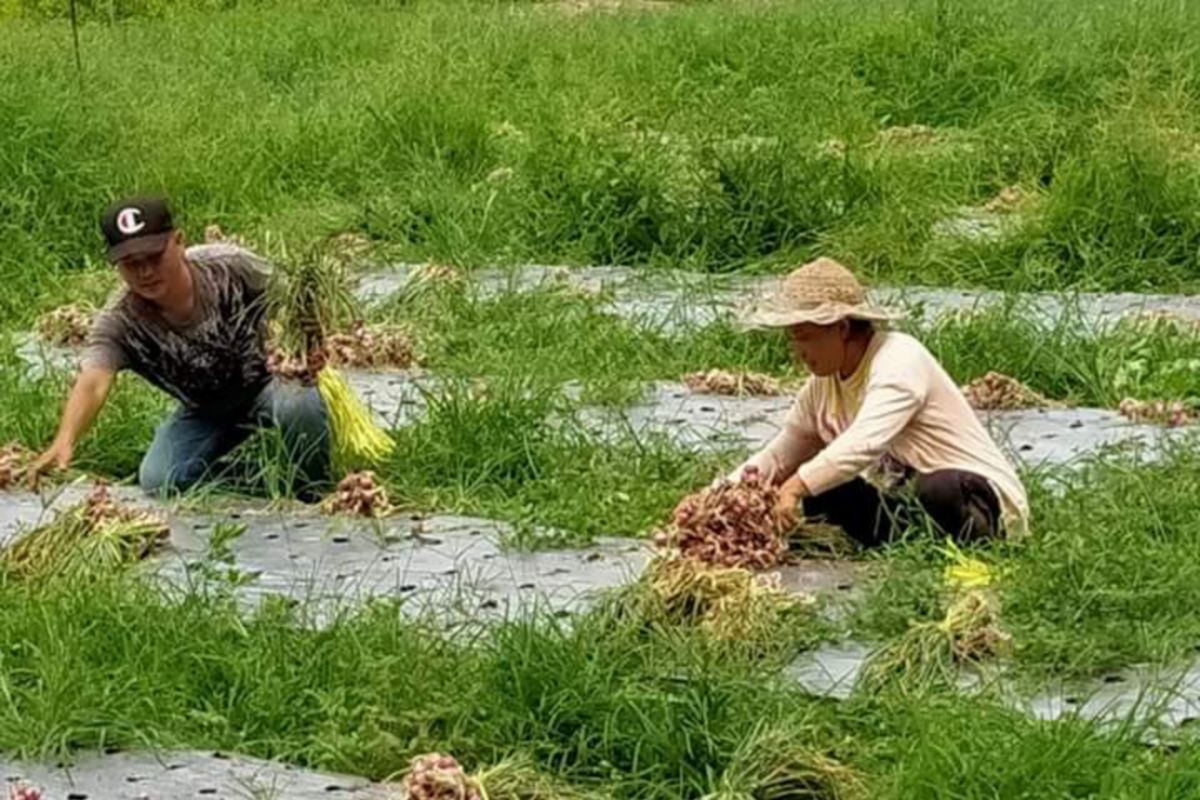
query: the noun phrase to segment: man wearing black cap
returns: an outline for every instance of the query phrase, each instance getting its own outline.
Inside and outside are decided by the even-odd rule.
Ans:
[[[174,227],[169,206],[163,197],[135,197],[112,204],[102,215],[101,228],[108,243],[108,259],[116,265],[126,287],[95,320],[56,438],[31,468],[31,480],[48,470],[68,467],[76,445],[105,402],[118,371],[129,369],[177,399],[181,406],[158,429],[139,470],[140,485],[149,493],[186,489],[210,474],[216,462],[261,427],[278,427],[296,466],[297,486],[303,491],[328,477],[328,423],[317,389],[273,380],[265,360],[265,290],[270,265],[245,249],[226,243],[185,248],[183,233]]]

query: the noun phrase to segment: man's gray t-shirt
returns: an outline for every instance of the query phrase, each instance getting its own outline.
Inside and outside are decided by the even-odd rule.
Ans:
[[[129,369],[180,401],[185,407],[212,418],[235,418],[245,414],[270,380],[265,354],[265,294],[270,265],[255,254],[234,245],[226,243],[188,247],[186,257],[193,276],[197,303],[191,320],[184,324],[168,323],[155,306],[126,289],[95,319],[81,363],[117,371]]]

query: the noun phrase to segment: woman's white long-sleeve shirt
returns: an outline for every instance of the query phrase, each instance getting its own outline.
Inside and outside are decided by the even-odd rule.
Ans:
[[[994,442],[956,384],[927,349],[915,338],[899,332],[877,331],[855,373],[845,380],[838,375],[810,378],[802,388],[777,436],[729,477],[736,478],[747,465],[781,479],[797,473],[812,494],[817,495],[869,472],[887,457],[922,474],[947,469],[970,471],[985,478],[998,496],[1008,537],[1018,538],[1028,530],[1029,509],[1026,493],[1011,462]]]

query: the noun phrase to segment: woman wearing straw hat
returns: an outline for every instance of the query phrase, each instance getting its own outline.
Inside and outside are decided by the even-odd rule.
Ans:
[[[963,541],[1024,534],[1029,520],[1026,494],[1012,464],[993,441],[954,382],[927,349],[912,336],[884,329],[883,323],[900,318],[899,313],[870,305],[864,288],[849,270],[832,259],[820,258],[790,273],[776,290],[742,316],[743,328],[786,328],[795,360],[812,374],[797,397],[778,435],[730,476],[735,481],[746,467],[755,467],[781,484],[780,513],[791,518],[803,507],[803,515],[835,524],[866,546],[880,545],[915,521],[910,511],[917,507],[944,533]]]

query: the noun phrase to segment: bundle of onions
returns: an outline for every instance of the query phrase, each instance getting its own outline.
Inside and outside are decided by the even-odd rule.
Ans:
[[[369,327],[361,321],[356,321],[349,330],[331,334],[326,339],[326,348],[331,362],[344,367],[373,369],[384,368],[407,369],[416,363],[415,347],[412,339],[407,332],[399,328]]]
[[[267,363],[277,375],[317,386],[330,420],[335,467],[344,472],[385,459],[393,450],[394,442],[374,421],[370,412],[355,395],[343,376],[329,365],[326,344],[327,334],[354,315],[354,301],[342,262],[317,249],[300,258],[290,259],[285,255],[279,259],[282,268],[274,277],[269,294],[271,318],[277,332],[276,349]]]
[[[466,280],[462,271],[454,266],[434,263],[430,263],[421,266],[412,274],[412,284],[419,286],[442,285],[460,285]]]
[[[959,663],[977,662],[1010,652],[1013,637],[999,627],[999,603],[994,593],[983,589],[972,589],[959,594],[949,606],[945,618],[937,624],[939,631],[948,637],[954,660]]]
[[[693,558],[677,557],[655,559],[649,564],[643,579],[649,585],[649,618],[660,617],[670,624],[695,625],[718,640],[752,642],[770,639],[785,623],[787,615],[814,604],[813,597],[790,594],[779,587],[779,575],[759,576],[741,568],[715,567]]]
[[[1029,388],[1014,378],[997,372],[990,372],[961,388],[962,392],[972,407],[979,410],[1019,410],[1058,407],[1062,405],[1050,400]]]
[[[943,552],[950,558],[944,573],[946,589],[946,613],[942,620],[913,623],[903,635],[874,654],[864,669],[860,685],[875,691],[885,686],[895,686],[903,690],[933,685],[954,685],[960,665],[981,663],[1006,654],[1011,650],[1012,638],[1000,625],[1000,603],[994,589],[999,576],[995,569],[976,559],[970,558],[951,545]]]
[[[36,325],[39,336],[49,344],[61,347],[80,347],[86,343],[93,320],[94,309],[71,303],[54,309],[39,317]]]
[[[387,515],[393,510],[384,488],[378,484],[375,474],[369,470],[349,474],[341,480],[333,493],[322,502],[322,511],[331,514],[349,514],[362,517],[377,518]]]
[[[677,552],[682,556],[717,566],[764,570],[777,566],[786,557],[788,528],[777,514],[778,488],[770,481],[764,479],[755,467],[747,467],[740,482],[722,481],[694,496],[684,500],[677,509],[670,525],[655,533],[654,542],[660,549]]]
[[[818,749],[804,746],[793,733],[769,728],[757,731],[740,747],[720,778],[717,791],[704,796],[701,800],[858,800],[868,797],[867,787],[858,772]]]
[[[1119,413],[1134,422],[1158,424],[1170,427],[1180,427],[1194,423],[1197,419],[1197,412],[1193,407],[1183,401],[1140,401],[1128,398],[1119,403]]]
[[[587,800],[592,796],[538,770],[525,757],[512,758],[470,774],[450,755],[435,753],[414,758],[402,784],[405,800]]]
[[[683,378],[685,385],[693,392],[738,396],[747,395],[774,396],[783,393],[783,386],[780,381],[768,375],[752,372],[733,372],[717,369],[712,369],[705,372],[690,373]]]
[[[468,775],[458,761],[451,756],[437,753],[420,756],[412,761],[408,774],[404,777],[403,786],[408,800],[483,800],[483,795],[477,781]]]
[[[25,532],[0,551],[0,570],[17,579],[28,580],[58,576],[81,577],[98,572],[114,571],[146,558],[169,537],[169,528],[164,520],[144,511],[126,507],[116,502],[102,483],[96,485],[85,501],[63,512],[50,522]]]
[[[18,443],[13,442],[6,445],[0,449],[0,489],[6,489],[19,482],[33,454]]]

